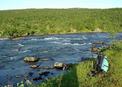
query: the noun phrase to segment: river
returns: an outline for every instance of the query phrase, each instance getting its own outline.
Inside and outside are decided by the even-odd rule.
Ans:
[[[18,82],[19,82],[25,78],[26,75],[30,81],[33,78],[38,76],[38,72],[47,71],[48,71],[51,73],[47,76],[46,76],[42,78],[52,77],[58,75],[59,75],[63,72],[61,70],[51,69],[50,70],[44,69],[33,69],[29,67],[31,66],[23,61],[24,57],[28,56],[32,56],[40,58],[45,58],[49,60],[47,61],[39,61],[37,64],[41,66],[49,66],[47,67],[54,66],[52,65],[56,62],[60,62],[68,64],[70,63],[74,64],[79,62],[80,60],[81,62],[81,58],[91,58],[92,56],[92,52],[91,54],[90,49],[92,45],[92,43],[99,41],[102,41],[108,44],[110,44],[115,40],[122,40],[122,33],[119,33],[112,38],[111,39],[111,35],[107,33],[81,33],[77,34],[72,34],[54,35],[36,36],[32,36],[24,37],[20,39],[16,40],[5,39],[0,39],[0,86],[8,84],[15,84]],[[33,76],[28,76],[29,73],[33,73]]]

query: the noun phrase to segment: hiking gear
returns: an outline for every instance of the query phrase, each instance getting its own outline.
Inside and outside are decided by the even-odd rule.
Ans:
[[[104,56],[104,58],[102,62],[101,69],[106,72],[107,72],[109,68],[109,64],[106,56]]]

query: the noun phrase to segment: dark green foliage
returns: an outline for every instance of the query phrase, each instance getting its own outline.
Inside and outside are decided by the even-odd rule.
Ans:
[[[36,9],[20,10],[16,10],[0,11],[0,36],[9,37],[13,37],[29,35],[35,35],[52,34],[59,34],[70,33],[89,32],[96,31],[94,30],[99,29],[104,32],[122,32],[122,10],[121,8],[119,9]]]

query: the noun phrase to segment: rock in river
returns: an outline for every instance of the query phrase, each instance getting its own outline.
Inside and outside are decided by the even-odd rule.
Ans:
[[[99,48],[93,47],[91,48],[91,52],[96,52],[96,53],[100,51]]]
[[[39,68],[39,65],[31,65],[30,68],[37,69],[35,68]]]
[[[65,70],[67,67],[67,65],[63,63],[57,62],[54,63],[54,68],[59,69]]]
[[[35,62],[39,61],[39,58],[31,57],[25,57],[24,60],[26,62]]]

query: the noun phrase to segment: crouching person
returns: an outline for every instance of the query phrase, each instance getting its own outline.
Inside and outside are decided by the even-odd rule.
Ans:
[[[95,76],[97,74],[101,74],[102,72],[102,74],[107,72],[109,68],[109,63],[106,56],[105,57],[102,53],[98,53],[97,59],[96,60],[94,64],[93,63],[94,70],[91,71],[89,75],[91,76]]]

